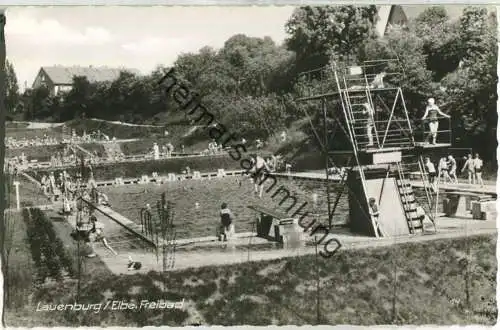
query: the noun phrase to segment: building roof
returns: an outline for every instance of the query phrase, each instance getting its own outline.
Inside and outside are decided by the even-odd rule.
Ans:
[[[127,71],[137,75],[141,73],[136,69],[119,68],[99,67],[88,66],[90,67],[74,66],[69,67],[61,66],[45,66],[41,68],[55,85],[71,85],[73,81],[73,76],[85,76],[91,82],[97,82],[112,81],[118,78],[121,71]]]
[[[379,19],[376,24],[376,31],[382,36],[385,32],[389,22],[391,11],[395,5],[386,5],[382,6],[377,6]],[[399,5],[404,12],[408,20],[412,20],[416,18],[428,8],[433,6],[425,5]],[[442,7],[446,10],[449,19],[453,21],[458,19],[462,14],[464,9],[470,6],[464,5],[435,5]],[[496,10],[495,6],[489,6],[485,5],[481,7],[487,8],[489,12]]]
[[[464,9],[472,6],[468,5],[434,5],[436,6],[443,7],[446,11],[447,14],[452,21],[458,19],[462,14]],[[432,6],[424,5],[402,5],[402,7],[409,20],[410,19],[414,19],[428,8]],[[478,6],[483,7],[488,9],[488,11],[496,10],[495,6],[477,5]]]
[[[377,11],[378,19],[376,25],[376,30],[379,35],[379,36],[383,36],[385,33],[389,20],[392,7],[392,5],[386,5],[384,6],[377,6]]]

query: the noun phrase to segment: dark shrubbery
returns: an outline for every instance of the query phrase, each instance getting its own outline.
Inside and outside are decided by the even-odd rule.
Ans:
[[[23,209],[23,218],[27,227],[27,232],[28,242],[30,246],[32,256],[38,275],[38,279],[42,284],[48,277],[57,280],[61,280],[65,270],[69,275],[73,274],[72,260],[65,250],[62,241],[57,237],[51,222],[43,212],[39,208]]]

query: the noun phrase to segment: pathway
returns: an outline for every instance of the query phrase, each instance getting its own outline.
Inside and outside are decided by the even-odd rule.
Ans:
[[[331,235],[340,241],[343,249],[353,249],[383,247],[410,242],[419,242],[456,237],[462,237],[497,233],[495,221],[486,221],[466,219],[455,219],[440,217],[437,224],[439,233],[414,236],[406,236],[395,238],[383,238],[377,239],[373,237],[360,236],[354,235],[345,230],[334,231]],[[252,261],[269,260],[315,254],[315,247],[311,246],[283,249],[248,250],[250,240],[246,239],[246,247],[237,247],[238,243],[228,246],[218,243],[218,248],[210,251],[179,251],[175,253],[175,270],[208,266],[218,266]],[[139,272],[162,271],[162,262],[158,260],[156,254],[149,252],[135,251],[131,250],[114,257],[100,247],[97,251],[103,261],[111,271],[117,274],[131,274],[136,272],[128,272],[126,266],[129,254],[133,259],[142,262],[143,267]],[[320,246],[317,251],[322,251],[324,246]],[[334,245],[329,247],[333,249]]]

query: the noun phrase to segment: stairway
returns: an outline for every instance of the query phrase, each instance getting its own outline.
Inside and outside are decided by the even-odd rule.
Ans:
[[[400,163],[397,164],[398,176],[396,181],[401,202],[402,203],[408,225],[409,231],[412,235],[423,231],[423,220],[417,213],[417,201],[412,187],[410,183],[406,180]]]

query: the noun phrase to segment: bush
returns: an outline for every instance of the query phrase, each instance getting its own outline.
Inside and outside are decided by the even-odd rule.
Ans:
[[[51,222],[39,208],[23,209],[23,218],[27,226],[27,235],[33,260],[35,264],[40,282],[44,282],[47,276],[57,280],[61,279],[63,269],[71,274],[73,273],[72,262],[64,248],[62,241],[57,237]]]

